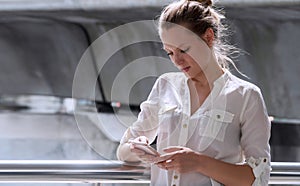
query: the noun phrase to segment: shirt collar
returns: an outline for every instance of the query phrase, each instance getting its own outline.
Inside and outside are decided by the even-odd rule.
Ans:
[[[222,86],[220,87],[224,86],[229,77],[230,72],[226,69],[223,69],[224,73],[218,78],[214,81],[213,85],[216,86]]]

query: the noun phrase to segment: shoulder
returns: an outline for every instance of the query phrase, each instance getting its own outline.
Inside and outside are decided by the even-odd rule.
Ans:
[[[264,99],[260,88],[256,85],[248,81],[241,79],[238,77],[229,73],[228,76],[228,81],[227,81],[225,90],[224,90],[226,95],[230,96],[231,94],[235,100],[239,100],[246,103],[253,103],[262,102]]]
[[[242,79],[230,73],[228,73],[228,78],[229,76],[228,87],[229,87],[233,89],[243,95],[250,94],[261,94],[261,92],[260,88],[256,85],[248,81]]]
[[[261,113],[267,113],[263,97],[260,88],[254,84],[250,82],[241,79],[231,74],[230,73],[229,78],[228,84],[227,86],[231,93],[233,99],[232,100],[233,104],[238,105],[239,105],[238,109],[241,109],[237,112],[240,112],[240,121],[244,121],[248,118],[244,118],[244,114],[246,110],[252,110],[253,114],[254,112],[255,111],[259,111]]]

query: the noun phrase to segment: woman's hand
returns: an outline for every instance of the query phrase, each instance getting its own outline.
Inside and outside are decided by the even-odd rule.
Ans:
[[[161,168],[164,169],[169,170],[173,170],[179,173],[195,172],[198,171],[198,168],[200,164],[201,154],[190,149],[191,148],[184,147],[180,147],[174,146],[176,147],[169,147],[163,150],[167,153],[162,155],[155,161],[157,161],[156,165]]]
[[[140,136],[138,137],[133,140],[127,143],[131,144],[130,145],[130,148],[131,152],[135,153],[141,161],[145,162],[146,163],[154,163],[156,159],[156,157],[152,155],[146,153],[142,150],[136,148],[134,142],[140,143],[144,143],[145,145],[149,145],[149,141],[147,137],[143,136]]]
[[[157,160],[156,165],[163,169],[169,170],[173,170],[179,173],[198,172],[211,178],[225,185],[251,185],[255,179],[254,175],[250,166],[246,165],[238,165],[224,162],[205,155],[203,155],[186,147],[169,147],[163,150],[168,153],[160,156]]]

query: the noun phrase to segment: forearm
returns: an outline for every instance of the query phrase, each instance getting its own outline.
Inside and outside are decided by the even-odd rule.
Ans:
[[[198,172],[212,178],[221,183],[225,185],[233,186],[237,185],[238,186],[247,186],[252,185],[252,184],[255,179],[254,175],[253,175],[251,167],[247,165],[237,165],[228,163],[206,156],[200,155],[199,157],[200,161],[199,165]]]
[[[124,144],[120,144],[117,150],[117,158],[122,161],[133,162],[138,162],[140,161],[138,157],[135,153],[131,152],[130,148],[130,144],[128,143],[122,143]]]

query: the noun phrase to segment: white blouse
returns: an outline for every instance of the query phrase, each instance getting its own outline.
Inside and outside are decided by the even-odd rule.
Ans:
[[[141,111],[136,122],[126,131],[121,141],[121,145],[125,143],[130,139],[140,136],[147,136],[152,143],[157,135],[157,150],[163,154],[163,149],[169,146],[185,146],[213,158],[234,164],[239,164],[248,163],[252,168],[256,179],[253,185],[268,185],[270,169],[270,148],[269,144],[270,130],[270,124],[264,102],[259,88],[252,84],[238,78],[227,71],[215,81],[212,91],[201,106],[195,113],[191,115],[190,94],[187,81],[187,77],[181,72],[167,73],[158,78],[147,100],[141,104]],[[221,185],[221,184],[199,173],[189,173],[179,174],[174,171],[169,171],[158,168],[155,164],[151,166],[151,185],[159,186],[160,185],[181,185],[190,186],[194,185],[213,186]],[[122,155],[120,151],[118,156],[122,161]]]

